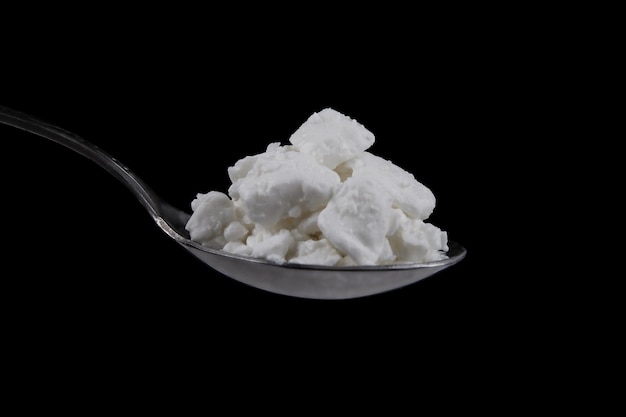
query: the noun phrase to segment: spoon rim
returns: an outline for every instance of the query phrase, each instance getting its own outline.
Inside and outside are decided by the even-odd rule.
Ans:
[[[378,265],[333,266],[316,264],[304,264],[287,262],[279,263],[262,258],[238,254],[211,248],[186,238],[181,235],[169,225],[165,219],[159,217],[156,220],[160,227],[171,237],[180,244],[184,246],[189,246],[195,249],[218,256],[229,258],[236,260],[279,267],[289,269],[301,269],[327,271],[375,271],[398,270],[410,270],[426,268],[434,268],[453,265],[459,262],[467,255],[467,249],[455,241],[449,240],[448,242],[449,250],[446,252],[447,258],[435,261],[417,263],[413,262]]]

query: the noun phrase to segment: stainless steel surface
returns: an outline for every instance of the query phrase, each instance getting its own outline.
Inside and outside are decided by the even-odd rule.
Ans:
[[[183,211],[173,207],[161,198],[133,172],[113,157],[98,147],[73,133],[26,114],[0,106],[0,122],[40,136],[67,147],[96,163],[127,186],[140,202],[163,232],[203,262],[223,274],[238,281],[263,290],[289,296],[318,299],[343,299],[367,296],[400,288],[431,276],[461,261],[466,255],[466,249],[456,242],[449,242],[448,259],[429,263],[376,266],[332,267],[312,265],[276,264],[262,259],[247,257],[211,249],[190,240],[187,232],[184,227],[190,215]],[[138,245],[142,245],[139,239],[129,235],[127,239],[135,241]]]

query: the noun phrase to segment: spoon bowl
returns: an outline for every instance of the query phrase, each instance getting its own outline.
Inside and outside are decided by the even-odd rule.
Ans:
[[[368,296],[404,287],[431,276],[461,261],[466,256],[466,249],[456,242],[449,241],[448,259],[425,263],[414,263],[373,266],[332,267],[319,265],[279,264],[262,259],[239,255],[209,248],[191,240],[185,226],[191,215],[172,206],[161,198],[133,172],[102,149],[73,133],[34,117],[0,105],[0,122],[45,138],[71,149],[96,163],[127,186],[147,211],[161,230],[197,258],[217,271],[240,282],[262,290],[288,296],[316,299],[344,299]]]

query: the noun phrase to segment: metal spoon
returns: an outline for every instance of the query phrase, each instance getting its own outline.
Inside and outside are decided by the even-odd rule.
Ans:
[[[260,289],[288,296],[317,299],[346,299],[372,295],[400,288],[424,279],[457,263],[465,257],[466,249],[456,242],[449,242],[448,259],[429,263],[374,266],[333,267],[316,265],[278,264],[262,259],[238,255],[209,248],[190,240],[185,225],[191,214],[175,208],[159,197],[138,177],[123,164],[98,147],[75,134],[31,116],[0,105],[0,122],[40,136],[67,147],[98,164],[127,186],[165,234],[202,261],[219,272],[238,281]]]

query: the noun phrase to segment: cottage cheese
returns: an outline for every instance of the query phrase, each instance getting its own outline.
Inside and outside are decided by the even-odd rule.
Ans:
[[[216,191],[198,194],[191,204],[192,214],[186,226],[192,240],[212,248],[238,254],[267,259],[274,262],[340,266],[427,262],[447,258],[447,233],[425,221],[434,210],[436,201],[432,192],[411,174],[387,160],[366,151],[374,142],[374,135],[358,122],[328,107],[310,116],[289,138],[290,146],[272,142],[264,153],[242,158],[227,170],[232,183],[227,194]]]

